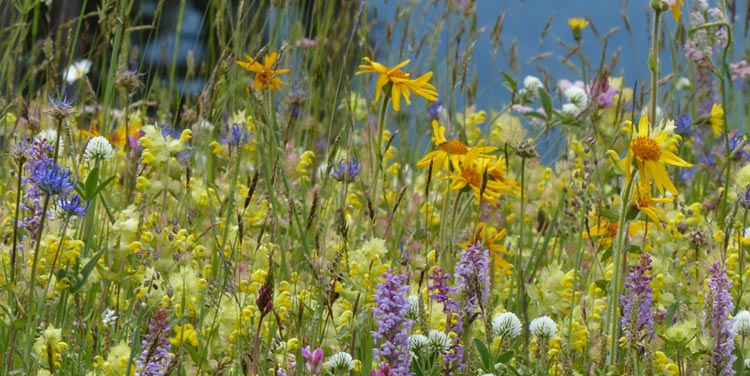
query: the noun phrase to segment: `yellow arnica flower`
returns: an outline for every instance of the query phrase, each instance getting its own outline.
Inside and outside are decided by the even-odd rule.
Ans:
[[[631,166],[634,162],[644,184],[653,181],[660,193],[664,194],[665,189],[674,195],[679,193],[670,179],[666,169],[666,164],[682,167],[693,167],[690,163],[683,160],[670,151],[672,140],[677,136],[673,133],[674,125],[672,124],[663,129],[654,137],[649,136],[649,124],[648,117],[644,115],[639,121],[637,133],[631,142],[628,153],[621,163],[628,180],[632,179]],[[632,123],[628,122],[628,126],[632,127]]]
[[[410,96],[412,92],[431,101],[435,101],[439,98],[436,88],[428,82],[434,73],[428,72],[416,79],[411,79],[410,74],[400,70],[410,62],[410,60],[406,60],[391,68],[389,68],[377,62],[373,61],[368,57],[362,58],[366,63],[359,66],[360,71],[356,72],[356,75],[374,73],[379,74],[376,83],[376,95],[375,99],[378,100],[382,90],[390,90],[390,96],[393,102],[393,109],[398,112],[400,108],[400,98],[403,96],[407,104],[411,105]]]
[[[615,222],[601,216],[597,216],[592,219],[596,224],[587,231],[582,234],[582,238],[587,239],[590,237],[599,237],[598,244],[605,248],[609,248],[616,236],[619,226],[619,222]]]
[[[724,111],[720,104],[713,104],[712,108],[709,115],[709,123],[711,127],[714,137],[720,136],[723,130],[724,126]]]
[[[488,174],[486,174],[486,170],[482,170],[474,163],[479,154],[479,148],[474,148],[467,153],[459,169],[450,175],[450,190],[457,191],[468,188],[473,192],[477,202],[481,199],[495,206],[499,198],[505,194],[511,192],[511,188],[504,184],[489,178]]]
[[[447,140],[445,137],[445,127],[441,126],[436,119],[432,121],[433,134],[432,141],[439,149],[427,153],[421,160],[417,162],[417,166],[421,168],[429,167],[431,160],[433,165],[432,173],[435,174],[441,167],[449,172],[451,165],[454,170],[459,170],[459,166],[469,151],[475,148],[478,152],[477,158],[492,158],[484,154],[494,152],[497,148],[491,146],[471,148],[461,141],[455,140]]]
[[[499,275],[508,274],[512,272],[512,265],[503,257],[512,255],[502,243],[502,241],[508,231],[505,229],[498,231],[495,227],[489,226],[484,222],[479,222],[475,229],[473,235],[469,237],[468,241],[460,244],[461,248],[465,250],[475,244],[483,244],[489,251],[492,270]]]
[[[262,65],[252,57],[246,54],[246,61],[236,60],[237,64],[247,70],[255,73],[254,81],[253,84],[255,89],[265,88],[271,90],[280,90],[280,85],[288,85],[288,83],[281,80],[278,75],[287,73],[291,71],[290,69],[276,69],[277,60],[278,56],[277,52],[273,52],[264,57]]]
[[[669,222],[664,212],[659,208],[654,205],[668,202],[672,202],[674,197],[669,197],[657,199],[652,197],[652,189],[651,184],[643,184],[646,182],[639,182],[637,190],[631,203],[631,206],[647,216],[656,226],[660,230],[663,228],[662,221]]]

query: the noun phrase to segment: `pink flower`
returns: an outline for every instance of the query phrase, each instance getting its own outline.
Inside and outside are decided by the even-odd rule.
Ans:
[[[309,345],[301,349],[301,354],[305,360],[305,364],[308,371],[313,375],[320,375],[322,369],[323,363],[324,353],[322,348],[318,348],[311,352]]]

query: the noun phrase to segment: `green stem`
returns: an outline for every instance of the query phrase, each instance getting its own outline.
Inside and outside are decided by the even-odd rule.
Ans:
[[[377,206],[377,194],[379,189],[380,177],[380,173],[382,166],[383,155],[384,151],[382,150],[383,134],[385,126],[385,117],[387,109],[388,96],[384,94],[378,120],[378,125],[376,137],[376,143],[372,146],[371,155],[373,159],[373,177],[372,175],[373,182],[371,187],[370,196],[373,206],[373,211]],[[375,221],[372,221],[372,231],[374,235],[375,225]]]
[[[35,288],[36,283],[35,282],[39,259],[40,246],[42,241],[42,235],[47,212],[49,208],[49,203],[51,198],[51,194],[46,194],[43,205],[43,209],[41,213],[41,217],[36,237],[36,241],[29,284],[29,303],[34,302],[36,297]],[[32,347],[36,325],[28,325],[29,333],[27,338],[26,354],[32,354]],[[37,312],[30,303],[27,312]],[[36,323],[36,316],[31,320]],[[30,367],[34,362],[30,362]],[[27,371],[31,371],[31,367],[30,369]]]
[[[10,255],[10,260],[11,264],[10,271],[10,277],[11,291],[15,283],[15,275],[17,251],[18,229],[18,225],[20,208],[20,204],[22,184],[22,172],[24,163],[22,162],[18,163],[17,179],[17,184],[15,208],[13,227],[13,242]],[[8,299],[14,301],[16,299]]]
[[[617,361],[618,342],[619,315],[617,314],[619,305],[618,301],[620,293],[622,261],[622,256],[624,253],[625,228],[627,227],[626,220],[635,179],[635,177],[631,177],[621,197],[620,220],[619,218],[616,241],[613,247],[613,261],[614,265],[612,278],[609,289],[607,309],[607,322],[609,325],[609,329],[608,333],[610,346],[608,356],[608,364],[613,368]]]
[[[659,45],[659,34],[660,18],[661,12],[656,10],[654,17],[654,26],[652,40],[652,49],[650,55],[649,65],[651,72],[651,93],[650,116],[652,124],[656,122],[656,114],[658,91],[659,58],[659,53],[658,49]]]

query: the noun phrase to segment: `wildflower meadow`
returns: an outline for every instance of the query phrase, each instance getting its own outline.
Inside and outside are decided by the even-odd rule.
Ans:
[[[313,375],[423,376],[432,375],[750,375],[750,147],[747,134],[750,111],[750,6],[734,0],[607,0],[606,13],[587,12],[563,1],[435,0],[241,1],[104,0],[100,1],[0,0],[0,375]],[[522,11],[544,2],[546,13]]]

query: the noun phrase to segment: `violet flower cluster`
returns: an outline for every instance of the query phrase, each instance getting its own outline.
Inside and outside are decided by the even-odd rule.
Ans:
[[[470,245],[462,254],[459,261],[456,266],[455,275],[460,288],[466,299],[466,311],[471,314],[482,308],[487,301],[490,293],[489,260],[488,262],[489,253],[487,249],[481,244]]]
[[[716,342],[709,361],[709,366],[713,375],[726,376],[733,376],[735,372],[733,367],[736,357],[733,353],[735,344],[734,340],[737,334],[732,329],[734,320],[728,317],[735,310],[730,292],[732,281],[727,278],[726,268],[717,260],[709,269],[710,275],[707,281],[707,289],[705,300],[709,305],[707,312],[704,312],[705,320],[704,324],[709,336]]]
[[[173,358],[173,354],[170,353],[171,344],[167,336],[170,330],[166,307],[159,307],[150,322],[147,333],[142,341],[142,351],[140,355],[136,360],[136,376],[161,376],[165,375]]]
[[[388,364],[396,376],[406,376],[410,375],[411,356],[409,352],[409,333],[414,322],[405,318],[410,306],[408,298],[409,288],[408,284],[403,284],[408,280],[408,276],[404,274],[399,275],[388,272],[383,275],[385,281],[378,284],[374,296],[375,305],[373,312],[377,325],[377,330],[372,332],[374,343],[380,346],[374,350],[375,359]]]
[[[621,324],[627,336],[628,343],[640,343],[644,340],[653,338],[654,334],[654,311],[652,305],[653,295],[653,291],[649,284],[653,277],[649,274],[652,269],[651,262],[651,256],[647,253],[643,253],[640,258],[640,262],[635,268],[630,268],[630,272],[626,279],[625,286],[625,294],[620,296],[623,307],[621,319]],[[633,323],[630,321],[634,314],[638,319]]]
[[[448,324],[446,330],[456,334],[453,339],[450,347],[443,355],[443,362],[444,370],[449,374],[454,371],[460,371],[464,369],[466,365],[463,359],[463,351],[464,347],[459,341],[463,331],[463,320],[464,316],[459,314],[455,321],[451,320],[453,314],[461,312],[460,304],[449,295],[456,293],[457,289],[448,285],[449,273],[443,273],[441,268],[437,267],[432,270],[429,277],[434,283],[428,286],[429,298],[438,303],[442,304],[445,317],[447,318]]]

